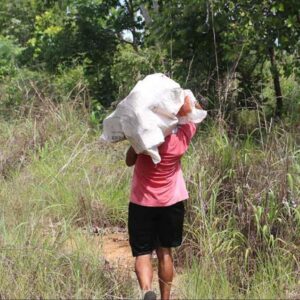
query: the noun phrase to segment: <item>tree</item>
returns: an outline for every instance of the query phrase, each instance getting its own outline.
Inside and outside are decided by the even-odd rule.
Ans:
[[[229,33],[224,34],[225,39],[228,44],[231,44],[233,40],[237,38],[241,40],[243,44],[247,46],[248,52],[251,51],[260,59],[262,64],[267,59],[270,61],[271,71],[274,87],[276,102],[275,116],[282,117],[283,99],[280,82],[280,77],[277,58],[287,53],[294,54],[299,50],[300,26],[300,2],[295,0],[290,1],[280,0],[256,0],[226,1],[216,1],[219,12],[225,7],[226,15],[232,27],[237,31],[233,34]]]
[[[197,92],[203,92],[213,100],[215,106],[226,112],[230,107],[228,100],[228,85],[231,78],[235,77],[238,81],[238,94],[236,106],[256,107],[257,100],[261,101],[264,99],[257,99],[264,80],[261,70],[267,59],[270,63],[270,69],[273,79],[276,103],[275,115],[280,117],[282,113],[283,101],[280,84],[280,75],[278,63],[285,53],[294,54],[299,48],[300,2],[295,0],[290,1],[280,0],[244,0],[240,1],[218,0],[179,0],[175,1],[158,1],[160,14],[153,12],[151,16],[153,20],[147,42],[158,45],[167,50],[170,63],[170,73],[184,85],[187,84]],[[279,67],[287,69],[283,63]]]
[[[191,88],[198,95],[203,94],[207,96],[212,100],[210,104],[213,108],[220,106],[221,98],[221,94],[220,84],[228,69],[226,62],[226,54],[221,48],[221,34],[228,26],[228,21],[225,14],[219,15],[217,20],[212,18],[214,15],[210,1],[204,0],[180,0],[175,1],[157,1],[158,9],[150,11],[151,17],[153,21],[150,27],[147,31],[146,43],[149,45],[156,45],[159,52],[159,48],[166,50],[168,54],[169,74],[181,83],[182,86]]]
[[[111,74],[111,68],[116,47],[118,43],[115,32],[110,26],[109,21],[110,11],[117,6],[118,1],[88,1],[78,0],[72,2],[67,6],[62,8],[55,5],[40,14],[35,16],[34,29],[32,36],[27,42],[28,47],[23,55],[23,61],[30,65],[35,65],[39,67],[43,64],[49,72],[53,73],[57,72],[59,66],[72,67],[75,63],[84,65],[85,74],[89,82],[91,93],[102,104],[107,105],[114,100],[114,94],[116,89]]]
[[[1,0],[0,5],[0,32],[1,34],[15,39],[19,42],[21,46],[26,46],[28,39],[30,39],[34,30],[35,16],[40,14],[44,12],[48,9],[54,6],[57,6],[61,8],[66,1],[61,0],[57,1],[53,0],[49,0],[45,1],[41,0],[24,0],[20,1],[12,0]]]

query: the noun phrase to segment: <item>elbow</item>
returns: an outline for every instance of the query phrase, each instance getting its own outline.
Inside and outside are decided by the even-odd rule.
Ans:
[[[136,163],[132,161],[127,161],[126,159],[125,163],[126,161],[126,165],[127,167],[131,167]]]
[[[136,161],[137,157],[137,155],[133,148],[131,146],[126,153],[126,157],[125,161],[127,166],[130,167],[134,165]]]
[[[130,157],[126,157],[125,162],[128,167],[131,167],[135,165],[137,157],[135,156],[128,156]]]

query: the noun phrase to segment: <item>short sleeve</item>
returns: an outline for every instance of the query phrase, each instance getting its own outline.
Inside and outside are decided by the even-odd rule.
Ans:
[[[166,140],[167,142],[163,144],[160,148],[160,150],[170,155],[179,156],[183,155],[187,150],[190,142],[196,131],[196,125],[193,123],[187,123],[179,126],[176,134],[171,134]]]
[[[180,134],[183,141],[185,139],[186,144],[189,144],[192,138],[195,134],[196,130],[196,125],[193,123],[191,122],[186,124],[180,125],[180,126],[178,130],[177,135],[180,136]]]

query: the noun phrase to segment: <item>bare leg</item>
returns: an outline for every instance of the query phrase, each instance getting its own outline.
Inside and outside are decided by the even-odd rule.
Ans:
[[[158,273],[161,296],[161,300],[166,300],[170,299],[171,283],[172,285],[173,275],[173,263],[172,252],[171,248],[165,248],[159,247],[156,251],[158,259]]]
[[[135,269],[138,280],[140,287],[143,291],[151,290],[153,274],[153,271],[151,259],[151,254],[147,254],[145,255],[137,256],[136,258],[135,265]]]

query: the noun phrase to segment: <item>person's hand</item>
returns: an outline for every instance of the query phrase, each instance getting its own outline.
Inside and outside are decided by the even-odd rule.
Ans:
[[[190,98],[187,94],[187,96],[185,96],[184,103],[178,112],[178,116],[182,117],[187,115],[188,113],[192,112],[192,107]]]
[[[197,102],[195,104],[195,108],[201,110],[203,110],[203,107],[199,104],[201,103]]]

